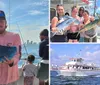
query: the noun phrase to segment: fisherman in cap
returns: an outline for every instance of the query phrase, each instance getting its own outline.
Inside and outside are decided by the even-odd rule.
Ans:
[[[21,54],[21,41],[19,35],[11,32],[6,31],[7,25],[6,17],[4,12],[1,10],[0,11],[0,45],[3,46],[9,46],[7,45],[11,46],[15,46],[17,49],[17,51],[14,57],[10,60],[6,57],[8,56],[5,56],[4,62],[0,63],[0,85],[17,85],[17,82],[15,82],[19,79],[18,68],[18,62],[20,58]]]

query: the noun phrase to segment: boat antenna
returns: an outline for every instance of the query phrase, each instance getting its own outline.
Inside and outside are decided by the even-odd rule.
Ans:
[[[78,54],[75,56],[80,57],[82,50],[80,50]]]

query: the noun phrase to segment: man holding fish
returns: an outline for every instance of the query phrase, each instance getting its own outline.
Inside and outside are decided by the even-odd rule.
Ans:
[[[19,77],[18,72],[18,62],[20,58],[21,54],[21,41],[19,35],[11,32],[6,31],[7,25],[6,16],[5,18],[5,14],[1,9],[0,12],[0,45],[3,46],[11,46],[9,47],[15,46],[17,49],[17,51],[14,57],[10,60],[6,57],[8,56],[5,56],[5,58],[3,62],[0,62],[0,85],[17,85],[17,82],[15,81],[17,81]]]

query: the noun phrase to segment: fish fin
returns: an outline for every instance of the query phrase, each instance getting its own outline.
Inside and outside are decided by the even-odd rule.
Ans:
[[[100,20],[100,17],[98,13],[96,13],[96,15]]]
[[[51,38],[55,36],[57,32],[51,32],[50,36],[51,34]]]

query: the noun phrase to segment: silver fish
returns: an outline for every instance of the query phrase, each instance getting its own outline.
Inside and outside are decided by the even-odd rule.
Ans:
[[[63,35],[66,31],[66,29],[64,28],[66,28],[71,24],[74,22],[74,23],[78,25],[79,23],[80,22],[76,19],[72,17],[68,16],[64,16],[64,22],[63,20],[60,24],[59,22],[56,27],[57,27],[58,31],[56,32],[52,32],[52,37],[55,35]]]
[[[93,29],[96,25],[100,26],[100,18],[98,19],[96,19],[92,22],[84,26],[83,28],[79,30],[77,35],[76,38],[79,34],[79,33],[84,32],[88,30],[89,30]]]

